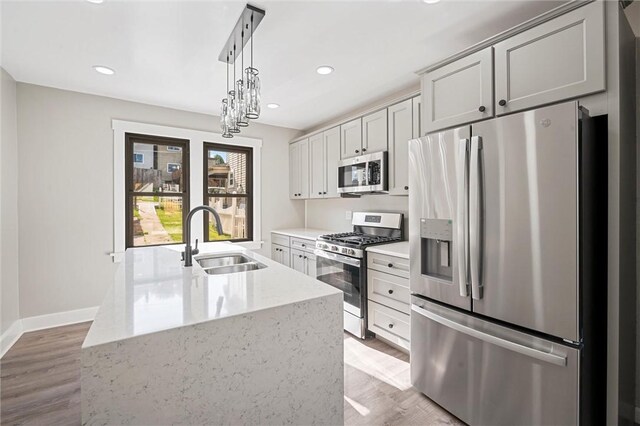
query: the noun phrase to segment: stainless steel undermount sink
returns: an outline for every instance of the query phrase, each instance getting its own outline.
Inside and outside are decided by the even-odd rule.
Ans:
[[[240,272],[245,272],[265,268],[265,265],[243,254],[237,253],[232,254],[223,254],[205,255],[194,258],[207,274],[214,275],[235,273]]]

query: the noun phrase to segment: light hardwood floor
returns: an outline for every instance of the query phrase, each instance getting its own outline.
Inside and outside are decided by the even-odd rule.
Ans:
[[[80,425],[80,348],[91,323],[82,323],[24,334],[0,361],[0,424],[5,425]],[[345,425],[422,425],[463,424],[409,385],[409,356],[376,339],[370,339],[364,342],[345,333]]]

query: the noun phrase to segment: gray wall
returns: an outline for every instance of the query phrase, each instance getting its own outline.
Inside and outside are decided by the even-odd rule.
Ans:
[[[408,200],[408,196],[372,195],[366,195],[360,198],[349,198],[314,200],[307,200],[307,227],[314,228],[325,229],[333,231],[348,231],[352,229],[351,220],[345,218],[346,211],[363,211],[392,212],[403,213],[405,216],[405,238],[407,238]]]
[[[0,138],[0,262],[0,334],[6,331],[19,317],[18,260],[18,146],[16,108],[16,82],[5,70],[0,68],[1,77],[0,90],[1,103],[0,108]]]
[[[100,304],[107,288],[112,282],[116,267],[108,255],[113,249],[113,136],[110,120],[118,119],[207,131],[219,132],[219,118],[211,116],[27,84],[19,83],[17,89],[19,152],[19,172],[20,310],[21,318],[95,306]],[[299,131],[253,123],[242,135],[262,139],[262,214],[263,254],[270,246],[270,230],[304,225],[304,204],[290,201],[288,194],[288,142],[298,135]]]

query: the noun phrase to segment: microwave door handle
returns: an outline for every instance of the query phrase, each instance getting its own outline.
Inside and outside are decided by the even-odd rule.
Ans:
[[[457,169],[457,203],[456,226],[456,245],[459,289],[461,297],[466,297],[469,295],[468,288],[468,252],[469,248],[468,233],[468,169],[469,139],[461,139],[459,142],[458,159],[460,162]]]
[[[478,300],[482,299],[483,293],[483,285],[481,281],[482,247],[482,225],[483,221],[482,212],[482,187],[481,152],[483,148],[482,143],[482,138],[478,136],[471,137],[471,150],[469,170],[469,252],[471,284],[472,298]]]

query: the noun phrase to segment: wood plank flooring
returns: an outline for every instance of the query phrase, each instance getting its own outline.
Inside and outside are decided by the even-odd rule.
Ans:
[[[80,425],[80,349],[91,322],[25,333],[0,361],[0,424],[5,425]],[[462,423],[410,386],[408,355],[376,339],[371,339],[364,342],[345,333],[345,425],[458,425]]]

